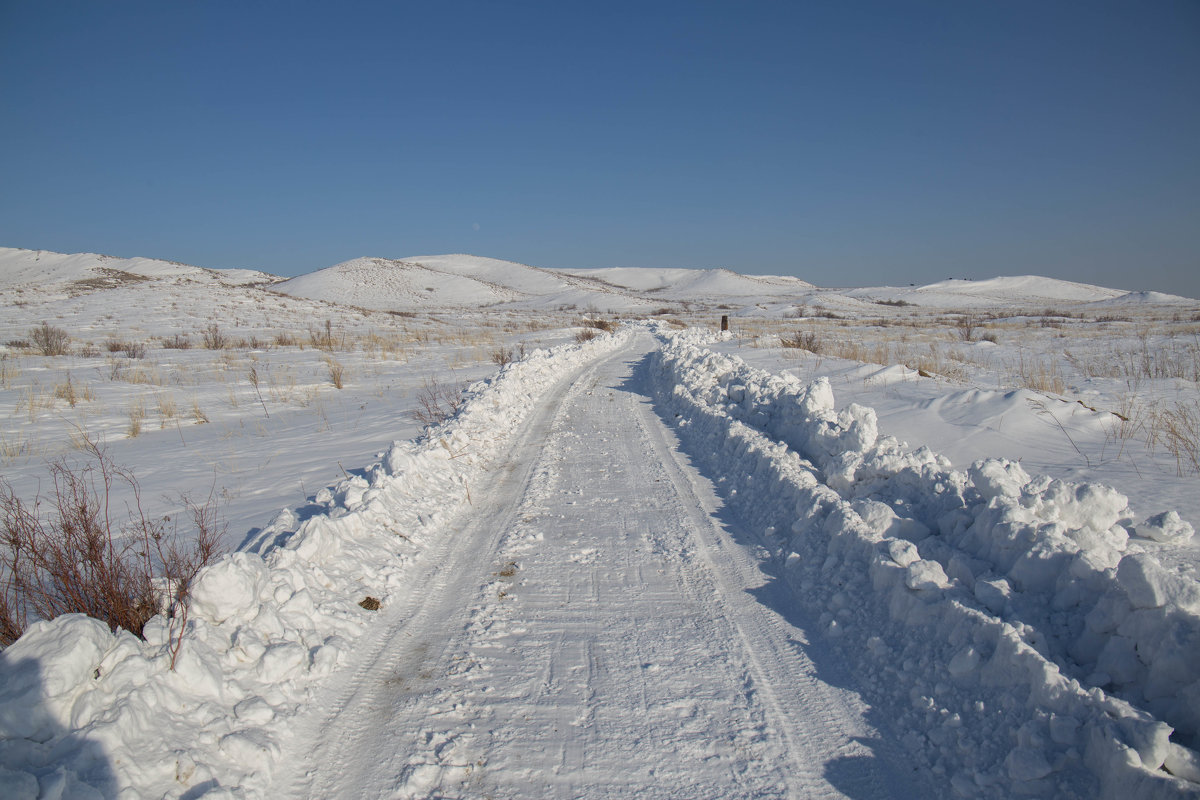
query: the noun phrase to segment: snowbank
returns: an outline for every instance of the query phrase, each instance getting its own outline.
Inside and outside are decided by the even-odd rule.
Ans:
[[[317,494],[318,511],[282,510],[243,552],[237,552],[205,570],[196,581],[185,624],[156,617],[145,626],[146,642],[122,631],[112,635],[104,623],[76,614],[36,624],[0,655],[0,797],[123,797],[263,796],[292,718],[302,708],[317,680],[332,671],[377,614],[358,605],[368,595],[387,603],[405,589],[406,568],[432,538],[447,535],[446,523],[467,503],[470,484],[478,485],[541,395],[579,365],[623,344],[627,335],[620,333],[531,354],[472,387],[459,413],[415,442],[394,442],[378,463]]]
[[[1197,777],[1195,748],[1200,730],[1200,587],[1166,570],[1130,536],[1177,542],[1191,537],[1191,527],[1169,511],[1144,521],[1131,518],[1126,498],[1110,488],[1028,476],[1018,463],[990,459],[961,472],[927,448],[910,451],[879,432],[874,410],[853,404],[839,412],[827,378],[805,386],[795,376],[770,374],[704,348],[683,334],[665,343],[653,365],[659,400],[691,453],[704,461],[742,517],[762,529],[798,602],[857,666],[864,694],[907,732],[904,745],[963,796],[1150,797],[1200,796],[1200,785],[1180,779]]]

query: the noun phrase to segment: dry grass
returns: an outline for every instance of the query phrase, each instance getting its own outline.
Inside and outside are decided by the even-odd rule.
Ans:
[[[65,402],[74,409],[79,401],[91,401],[95,398],[91,389],[86,383],[80,387],[76,387],[69,372],[64,382],[55,385],[53,393],[54,397]]]
[[[160,428],[164,428],[169,420],[175,419],[178,414],[178,410],[176,402],[172,394],[155,394],[156,410],[160,420]]]
[[[135,438],[140,435],[146,415],[146,410],[145,406],[141,400],[137,400],[130,408],[128,412],[129,425],[127,431],[129,438]]]
[[[1066,390],[1066,382],[1054,357],[1028,354],[1019,350],[1017,360],[1009,365],[1009,381],[1014,385],[1037,391],[1062,395]]]
[[[0,353],[0,388],[5,389],[10,389],[14,380],[21,374],[15,359],[10,359],[9,353]]]
[[[1193,474],[1200,474],[1200,400],[1193,400],[1180,402],[1152,411],[1149,428],[1149,442],[1153,445],[1161,445],[1175,458],[1178,475]]]
[[[334,387],[339,390],[343,388],[343,384],[345,369],[343,365],[331,357],[326,357],[324,360],[326,365],[328,377]]]

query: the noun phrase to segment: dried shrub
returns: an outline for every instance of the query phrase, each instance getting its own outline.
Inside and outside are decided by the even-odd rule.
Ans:
[[[146,347],[144,343],[140,342],[117,340],[110,339],[105,344],[107,351],[111,353],[120,353],[127,358],[134,359],[141,359],[145,357],[146,353]]]
[[[35,347],[45,356],[59,356],[67,354],[70,341],[70,336],[64,329],[53,326],[43,321],[40,325],[30,331],[29,336]]]
[[[575,334],[575,341],[581,344],[595,339],[598,335],[595,329],[589,328],[583,328]]]
[[[465,401],[463,393],[465,387],[464,383],[452,384],[443,383],[434,377],[424,379],[422,387],[416,394],[417,406],[410,414],[413,418],[426,427],[433,427],[454,416]]]
[[[216,323],[210,323],[201,333],[203,343],[205,348],[211,350],[224,350],[229,344],[229,340],[220,330]]]
[[[822,350],[821,340],[814,331],[797,331],[794,335],[781,337],[780,342],[782,347],[806,350],[815,354],[820,354]]]
[[[514,353],[513,348],[500,346],[491,353],[492,362],[501,367],[512,361],[514,357]]]
[[[330,320],[325,320],[324,330],[310,330],[310,345],[315,348],[323,350],[332,353],[339,343],[332,330],[332,324]],[[341,344],[345,344],[343,335]]]
[[[190,349],[192,345],[189,337],[176,333],[172,338],[163,341],[163,347],[167,349],[184,350]]]
[[[48,465],[53,487],[47,499],[21,500],[7,481],[0,480],[0,517],[3,540],[3,577],[0,581],[0,646],[13,643],[33,619],[49,620],[66,613],[83,613],[140,636],[146,622],[165,608],[170,615],[181,611],[198,571],[216,558],[222,531],[217,522],[213,499],[201,506],[183,498],[194,532],[185,544],[170,517],[150,519],[141,508],[139,485],[131,472],[115,465],[100,446],[86,439],[84,448],[89,460],[80,466],[61,458]],[[134,499],[122,522],[114,519],[113,494],[118,484],[128,485]],[[42,512],[44,503],[50,506],[48,514]]]

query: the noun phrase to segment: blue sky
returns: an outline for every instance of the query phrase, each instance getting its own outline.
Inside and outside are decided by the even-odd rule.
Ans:
[[[0,0],[0,246],[166,258],[211,267],[248,267],[293,276],[354,257],[466,252],[551,267],[684,266],[796,275],[824,286],[924,283],[949,278],[1036,273],[1130,289],[1158,289],[1200,298],[1200,4],[1196,0],[1051,2],[567,2],[51,2]]]

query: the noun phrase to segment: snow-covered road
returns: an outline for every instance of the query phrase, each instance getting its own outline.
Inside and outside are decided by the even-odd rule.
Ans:
[[[460,532],[426,551],[409,600],[392,606],[299,720],[271,796],[336,797],[917,797],[897,750],[867,722],[867,709],[855,692],[818,677],[805,634],[774,609],[788,607],[758,555],[731,522],[709,481],[694,469],[652,407],[644,374],[652,339],[643,333],[629,346],[583,369],[542,398],[490,487],[475,487],[471,512]]]
[[[716,334],[640,323],[587,341],[535,350],[465,390],[459,411],[292,509],[284,508],[238,552],[206,568],[193,585],[185,619],[155,616],[139,638],[78,614],[36,623],[0,656],[0,797],[245,797],[923,797],[1200,798],[1200,589],[1153,556],[1191,538],[1192,528],[1166,511],[1142,519],[1115,488],[1028,475],[1018,462],[986,458],[961,471],[927,447],[909,448],[881,430],[874,410],[852,403],[838,410],[830,381],[769,373],[707,347]]]

